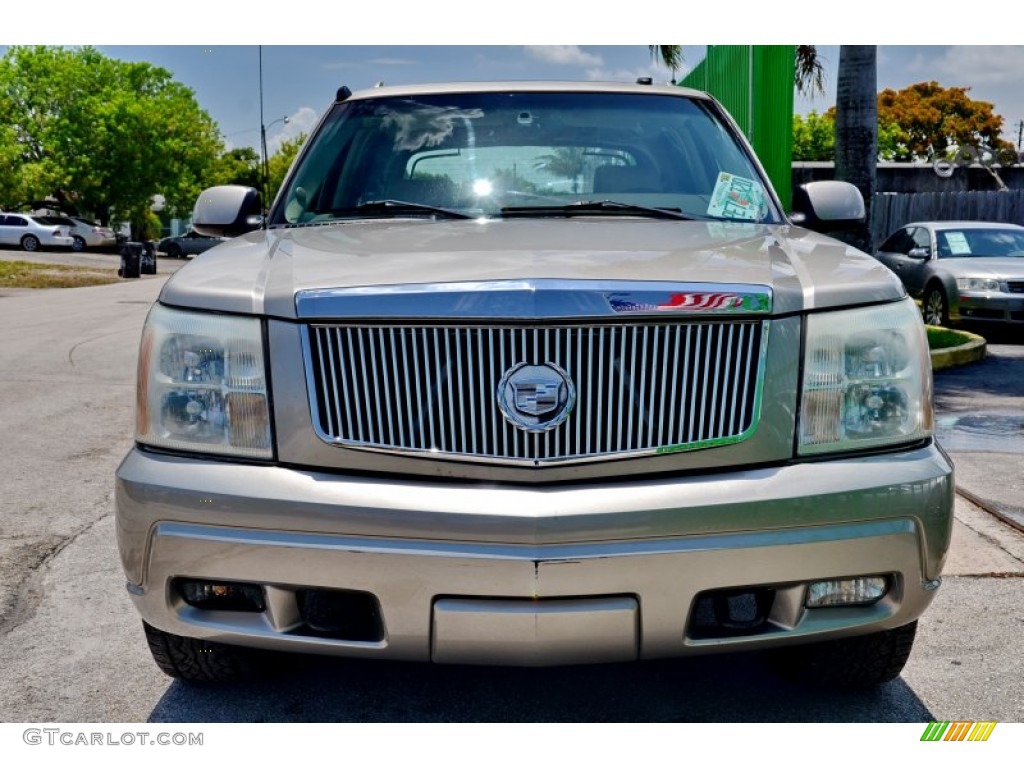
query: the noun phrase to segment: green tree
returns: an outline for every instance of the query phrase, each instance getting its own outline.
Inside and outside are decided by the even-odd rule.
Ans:
[[[214,120],[197,105],[193,92],[173,79],[168,71],[145,63],[130,63],[108,58],[94,48],[14,47],[0,59],[0,123],[9,129],[0,133],[0,155],[10,176],[0,189],[8,203],[19,203],[29,198],[51,195],[105,221],[113,217],[145,222],[155,194],[163,195],[167,214],[190,211],[200,190],[213,180],[214,164],[223,147]]]
[[[798,114],[793,116],[793,159],[799,161],[832,161],[834,157],[834,150],[835,130],[834,119],[831,114],[819,115],[816,111],[812,111],[805,117]]]
[[[1012,145],[1000,138],[1004,118],[994,113],[992,103],[972,100],[968,95],[969,87],[944,87],[932,81],[915,84],[898,91],[887,89],[878,94],[878,121],[898,125],[901,132],[900,141],[902,145],[895,159],[909,161],[943,154],[952,146],[968,146],[998,150]]]
[[[259,153],[251,147],[240,147],[224,152],[217,160],[213,173],[213,184],[238,185],[260,188],[261,170],[261,162]]]
[[[268,199],[265,204],[268,208],[278,192],[291,165],[306,139],[307,133],[302,133],[297,137],[283,141],[277,150],[268,159]]]
[[[801,161],[834,161],[835,143],[835,106],[822,114],[812,111],[806,116],[794,115],[794,138],[793,159]],[[895,161],[902,150],[902,132],[898,124],[885,122],[880,119],[878,129],[878,161]]]

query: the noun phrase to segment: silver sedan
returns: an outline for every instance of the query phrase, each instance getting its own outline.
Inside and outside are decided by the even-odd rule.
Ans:
[[[1024,323],[1024,227],[1012,224],[969,221],[911,222],[894,233],[878,249],[875,257],[897,274],[910,294],[921,299],[925,323],[930,325],[947,326],[964,320],[1006,323]]]

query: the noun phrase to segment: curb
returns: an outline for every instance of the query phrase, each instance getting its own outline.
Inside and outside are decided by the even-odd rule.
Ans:
[[[997,505],[982,498],[961,486],[956,485],[955,488],[956,493],[1008,526],[1024,534],[1024,524],[1016,518],[1003,512]]]
[[[986,355],[986,341],[983,337],[963,331],[956,331],[969,339],[966,343],[954,347],[932,350],[930,354],[933,371],[962,365],[982,360]]]

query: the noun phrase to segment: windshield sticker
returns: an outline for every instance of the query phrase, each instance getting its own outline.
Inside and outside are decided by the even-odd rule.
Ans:
[[[945,232],[943,235],[950,251],[950,255],[954,256],[971,255],[971,250],[969,245],[963,232]]]
[[[767,213],[767,204],[763,190],[760,184],[754,180],[720,171],[707,211],[708,216],[732,219],[755,220],[763,218]]]

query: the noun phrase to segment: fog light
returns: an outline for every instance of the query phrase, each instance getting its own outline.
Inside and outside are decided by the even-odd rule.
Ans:
[[[181,579],[177,584],[179,592],[186,603],[193,607],[205,610],[216,610],[250,612],[263,612],[265,605],[262,587],[258,585],[228,582],[213,582]]]
[[[861,577],[814,582],[809,585],[806,603],[807,608],[865,605],[874,603],[881,599],[888,591],[888,579],[884,577]]]

